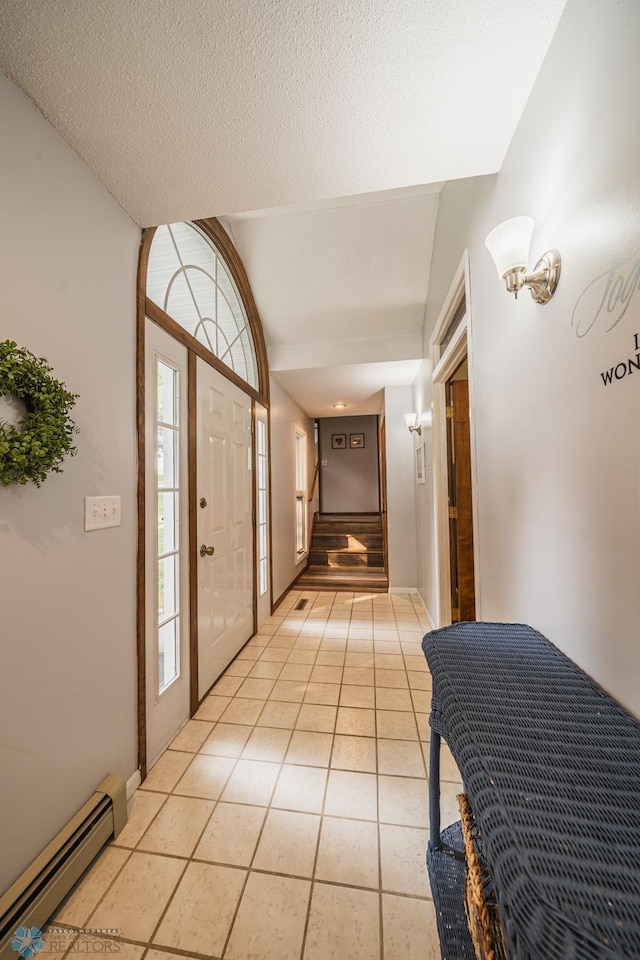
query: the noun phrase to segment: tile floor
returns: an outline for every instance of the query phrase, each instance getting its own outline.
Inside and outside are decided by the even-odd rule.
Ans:
[[[117,952],[126,960],[168,960],[177,956],[253,960],[432,960],[440,957],[425,862],[428,817],[427,770],[431,681],[419,643],[428,626],[424,608],[417,596],[292,591],[257,635],[239,653],[191,721],[179,733],[130,802],[130,821],[115,842],[109,845],[57,913],[48,936],[59,941],[57,952],[96,952],[95,936],[82,930],[121,931],[118,941],[103,933],[101,952]],[[458,818],[456,801],[460,777],[446,748],[442,763],[443,825]],[[293,609],[302,597],[309,599],[303,612]]]

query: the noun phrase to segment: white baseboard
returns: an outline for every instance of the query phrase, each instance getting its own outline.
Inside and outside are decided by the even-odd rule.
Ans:
[[[141,783],[141,775],[139,770],[136,770],[132,775],[127,781],[126,786],[126,792],[127,802],[131,798],[140,785]]]
[[[402,586],[398,587],[389,587],[389,593],[392,594],[402,595],[413,594],[418,594],[418,590],[417,587],[407,587]]]

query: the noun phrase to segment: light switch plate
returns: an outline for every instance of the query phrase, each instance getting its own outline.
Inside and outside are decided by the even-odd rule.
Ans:
[[[100,497],[85,497],[85,523],[84,530],[88,531],[121,525],[121,496],[102,496]]]

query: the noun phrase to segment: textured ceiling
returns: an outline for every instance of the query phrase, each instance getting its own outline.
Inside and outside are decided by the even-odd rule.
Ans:
[[[0,7],[0,68],[21,87],[136,221],[143,225],[299,203],[496,172],[499,168],[566,0],[2,0]]]

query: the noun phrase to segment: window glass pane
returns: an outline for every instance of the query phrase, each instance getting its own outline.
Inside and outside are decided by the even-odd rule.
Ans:
[[[178,558],[176,554],[172,554],[158,560],[158,612],[159,624],[165,621],[170,617],[175,616],[178,612]]]
[[[268,585],[268,570],[267,559],[260,560],[259,571],[259,589],[260,597],[266,593]]]
[[[175,487],[178,485],[177,476],[177,459],[176,455],[177,441],[177,433],[175,429],[166,427],[157,427],[157,450],[158,484],[159,488],[166,487]]]
[[[177,371],[160,360],[157,360],[158,406],[158,421],[169,424],[177,425],[177,407],[176,403],[177,383]]]
[[[158,684],[160,694],[179,676],[179,625],[178,620],[174,618],[160,627],[159,632],[159,657],[158,661],[159,673]]]
[[[177,493],[162,493],[158,493],[158,554],[163,554],[176,550],[178,545],[178,529]]]
[[[154,235],[150,251],[147,276],[147,295],[188,332],[252,386],[258,388],[258,379],[255,347],[244,307],[232,277],[210,240],[189,222],[160,226]]]

